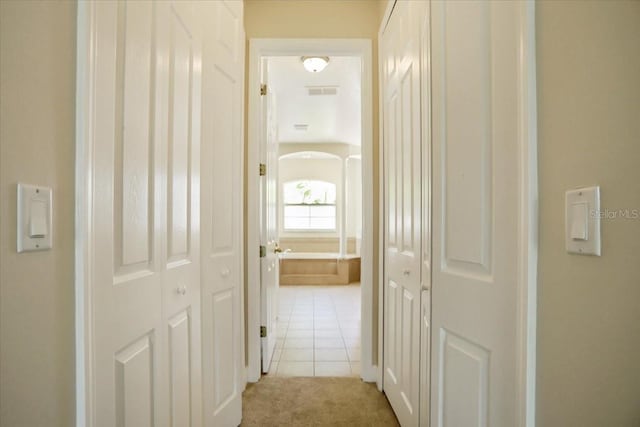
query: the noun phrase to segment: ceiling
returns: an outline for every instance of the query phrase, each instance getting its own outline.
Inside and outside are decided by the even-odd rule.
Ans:
[[[320,73],[310,73],[304,69],[300,57],[269,57],[268,62],[268,84],[270,89],[276,96],[276,103],[279,143],[346,143],[352,145],[361,145],[361,65],[359,57],[331,57],[328,66]]]

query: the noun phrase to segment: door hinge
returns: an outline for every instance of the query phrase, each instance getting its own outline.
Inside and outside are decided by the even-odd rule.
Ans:
[[[262,163],[260,163],[259,166],[259,176],[265,176],[266,174],[266,164]]]
[[[260,245],[259,250],[260,258],[265,257],[266,257],[266,246]]]
[[[260,95],[263,96],[267,94],[267,85],[265,84],[261,84],[260,87]]]
[[[260,337],[262,338],[267,337],[267,330],[266,326],[260,326]]]

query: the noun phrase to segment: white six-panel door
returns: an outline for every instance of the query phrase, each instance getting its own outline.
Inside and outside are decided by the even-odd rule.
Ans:
[[[156,425],[189,426],[201,423],[200,344],[199,183],[200,69],[200,31],[189,5],[146,1],[106,2],[94,3],[90,8],[94,21],[93,115],[92,223],[93,227],[91,308],[93,317],[90,351],[92,361],[90,382],[93,395],[88,422],[93,425],[149,426]]]
[[[432,426],[514,426],[522,424],[518,414],[519,361],[523,351],[517,342],[518,314],[519,220],[523,214],[520,210],[519,165],[521,145],[520,122],[522,111],[521,61],[525,60],[522,50],[523,2],[467,1],[432,1],[432,35],[433,181],[433,313]]]
[[[279,253],[277,221],[278,205],[278,147],[276,109],[276,95],[265,85],[268,89],[261,97],[261,125],[262,132],[260,145],[261,151],[260,160],[266,167],[265,175],[260,177],[260,245],[266,249],[260,260],[261,318],[261,325],[265,327],[265,337],[261,332],[261,344],[262,372],[269,372],[275,348],[277,336],[277,324],[279,277]],[[268,58],[262,58],[262,82],[268,82]]]
[[[421,292],[422,240],[422,156],[420,48],[419,39],[415,35],[419,32],[426,4],[422,2],[397,2],[382,39],[383,58],[384,112],[385,206],[384,327],[384,390],[401,424],[405,426],[419,425],[419,368],[421,323],[422,319]]]
[[[242,281],[242,193],[243,114],[244,56],[243,7],[242,1],[210,1],[198,3],[204,20],[206,40],[203,61],[202,196],[202,302],[204,418],[206,426],[238,426],[241,419],[241,394],[244,387],[244,377]]]

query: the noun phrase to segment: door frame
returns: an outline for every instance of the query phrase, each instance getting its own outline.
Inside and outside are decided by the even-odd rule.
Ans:
[[[519,40],[521,51],[519,66],[519,93],[520,115],[518,120],[519,176],[518,185],[519,189],[518,248],[518,306],[517,310],[518,322],[517,329],[518,359],[516,363],[519,377],[516,400],[518,405],[516,409],[521,426],[534,427],[536,423],[536,361],[537,343],[536,339],[537,313],[538,216],[539,199],[538,194],[537,89],[536,72],[535,17],[535,0],[528,0],[520,3],[520,13],[522,25]]]
[[[246,290],[247,302],[245,306],[247,363],[247,381],[256,383],[260,378],[260,260],[257,248],[260,244],[259,223],[259,176],[260,94],[260,58],[266,56],[292,56],[319,55],[360,57],[363,65],[361,80],[362,166],[362,204],[372,209],[363,209],[363,238],[361,250],[361,352],[361,377],[364,381],[371,382],[377,381],[378,372],[373,363],[373,338],[380,333],[373,334],[373,291],[374,241],[373,213],[374,207],[373,174],[373,94],[372,41],[368,39],[271,39],[251,38],[249,42],[249,67],[247,93],[248,107],[247,171],[246,230]]]
[[[75,242],[74,249],[75,265],[74,270],[75,298],[75,417],[77,426],[95,425],[94,412],[94,388],[92,343],[93,333],[91,327],[93,323],[92,296],[92,268],[94,261],[92,257],[92,248],[96,245],[92,222],[93,188],[91,179],[94,169],[93,136],[95,92],[96,60],[96,24],[95,20],[96,6],[94,2],[78,2],[77,7],[76,55],[77,61],[76,66],[75,163]]]
[[[517,319],[517,358],[516,362],[517,380],[516,412],[520,427],[536,427],[536,367],[537,285],[538,239],[538,201],[537,118],[535,17],[535,0],[526,0],[519,3],[522,26],[519,36],[519,43],[521,50],[518,81],[519,102],[518,135],[518,166],[519,170],[518,185],[519,198],[518,235],[518,270],[517,291],[518,296]],[[379,151],[380,181],[384,180],[383,118],[384,80],[379,77],[379,103],[380,107],[379,122],[380,147]],[[384,206],[385,200],[381,188],[380,205],[380,242],[379,261],[382,269],[384,265]],[[387,0],[387,4],[378,32],[378,40],[381,40],[397,0]],[[382,350],[384,337],[380,336],[378,342],[380,359],[378,388],[382,389],[384,363]],[[384,271],[380,270],[379,294],[380,308],[383,311],[384,299]],[[378,60],[378,75],[383,77],[383,62]],[[378,322],[379,331],[383,331],[383,317],[381,313]],[[378,44],[378,58],[382,58],[381,44]],[[432,299],[432,305],[438,302]]]

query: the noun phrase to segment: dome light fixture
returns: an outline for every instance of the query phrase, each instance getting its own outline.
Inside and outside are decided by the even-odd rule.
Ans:
[[[329,61],[329,57],[325,56],[303,56],[301,59],[303,63],[304,68],[309,72],[315,73],[320,72],[326,67]]]

